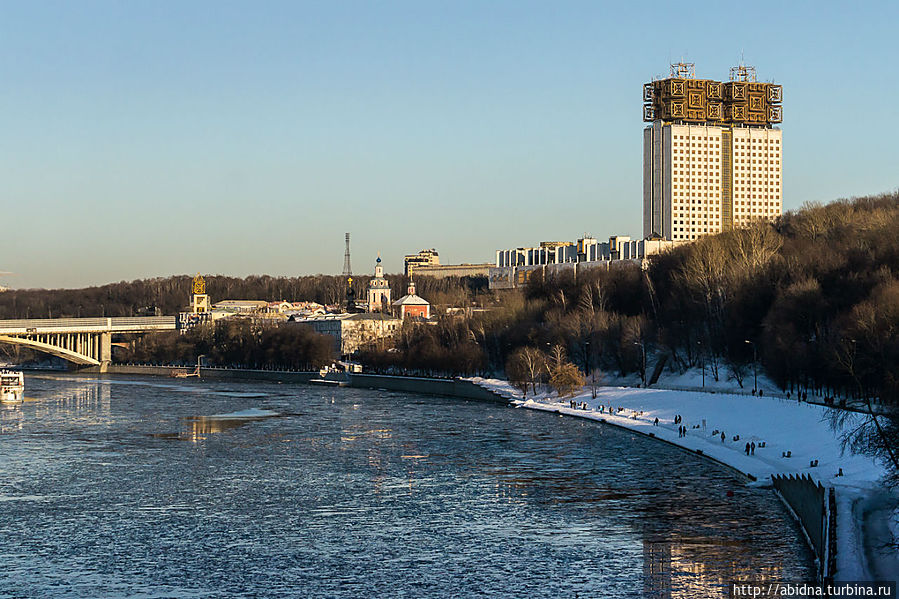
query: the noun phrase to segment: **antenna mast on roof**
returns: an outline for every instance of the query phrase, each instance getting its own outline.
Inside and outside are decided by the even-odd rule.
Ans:
[[[741,49],[741,57],[739,65],[731,68],[730,71],[730,81],[756,82],[757,80],[756,70],[754,66],[745,65],[744,53]]]
[[[688,78],[692,79],[695,78],[695,63],[682,62],[672,63],[670,66],[670,77],[675,78],[680,78],[684,79]]]

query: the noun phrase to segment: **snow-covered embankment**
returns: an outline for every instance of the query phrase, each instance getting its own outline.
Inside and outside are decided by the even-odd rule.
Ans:
[[[807,474],[824,485],[836,487],[838,502],[838,577],[843,580],[860,580],[872,578],[862,539],[862,505],[866,498],[881,491],[878,482],[885,473],[884,468],[872,458],[843,451],[839,431],[835,431],[829,418],[832,408],[788,399],[656,389],[640,389],[616,387],[599,387],[595,399],[590,388],[585,388],[576,396],[561,399],[546,393],[522,398],[521,392],[502,380],[473,378],[473,382],[504,395],[515,405],[601,421],[660,439],[712,458],[755,479],[755,484],[769,484],[772,474]],[[843,426],[851,426],[863,415],[853,414]],[[754,453],[747,455],[745,446],[755,443]],[[679,426],[686,426],[686,436],[679,434]],[[680,416],[680,424],[674,424],[674,416]]]

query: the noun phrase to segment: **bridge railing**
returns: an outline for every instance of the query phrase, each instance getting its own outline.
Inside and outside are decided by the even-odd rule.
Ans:
[[[0,333],[16,333],[20,334],[35,333],[76,332],[117,332],[159,330],[172,330],[176,328],[176,316],[163,316],[161,317],[126,317],[92,318],[40,319],[30,319],[0,320]]]

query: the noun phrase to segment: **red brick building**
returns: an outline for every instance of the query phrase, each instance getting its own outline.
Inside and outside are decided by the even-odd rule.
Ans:
[[[408,317],[430,319],[430,303],[416,294],[414,281],[410,281],[406,295],[392,304],[397,310],[397,314],[402,320]]]

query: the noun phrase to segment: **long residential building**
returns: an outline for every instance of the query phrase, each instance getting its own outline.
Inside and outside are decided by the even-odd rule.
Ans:
[[[679,245],[681,241],[654,239],[633,240],[628,236],[611,236],[608,242],[600,242],[594,238],[585,236],[574,242],[544,242],[536,247],[525,247],[496,251],[496,266],[489,269],[489,289],[507,289],[525,285],[536,271],[548,276],[571,272],[576,273],[584,269],[601,268],[612,268],[629,264],[639,264],[643,266],[648,258]]]
[[[495,268],[509,267],[623,260],[640,260],[674,246],[671,240],[652,239],[634,240],[628,236],[610,236],[609,242],[601,242],[591,237],[583,237],[574,242],[541,242],[537,247],[522,247],[496,251]]]
[[[414,267],[414,272],[415,276],[427,276],[440,279],[450,277],[477,277],[481,276],[486,277],[492,264],[488,263],[470,264],[465,263],[461,264],[434,265],[424,266],[418,266]]]

